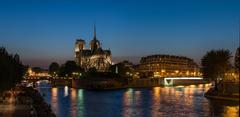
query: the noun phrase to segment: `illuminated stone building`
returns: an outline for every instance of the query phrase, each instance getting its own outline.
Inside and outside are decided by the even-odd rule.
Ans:
[[[99,41],[96,36],[96,28],[94,25],[94,36],[92,41],[91,39],[90,45],[90,49],[87,49],[85,46],[85,41],[81,39],[78,39],[75,44],[75,59],[76,63],[86,70],[87,70],[91,68],[96,68],[98,72],[99,71],[102,72],[107,71],[111,64],[112,64],[111,57],[111,51],[109,50],[103,50]]]
[[[141,58],[139,66],[137,67],[137,71],[139,72],[141,77],[185,77],[196,76],[200,76],[200,70],[198,66],[192,59],[185,57],[180,56],[164,55],[153,55],[151,56],[143,57]]]
[[[36,68],[33,68],[29,67],[26,73],[26,76],[35,77],[50,77],[50,75],[47,70],[40,69],[36,70]]]

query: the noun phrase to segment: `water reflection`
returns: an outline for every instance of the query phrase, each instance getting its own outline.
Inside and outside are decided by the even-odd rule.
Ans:
[[[51,98],[51,103],[50,103],[54,112],[58,113],[59,112],[58,103],[58,88],[54,87],[52,88],[51,89],[51,95],[52,93]]]
[[[84,115],[85,110],[84,105],[84,96],[83,89],[79,89],[78,92],[78,113],[79,111],[78,115],[81,117],[85,116]]]
[[[65,86],[64,89],[64,97],[68,96],[68,86]]]
[[[224,112],[227,112],[222,115],[225,117],[236,117],[240,114],[238,113],[239,111],[239,107],[227,106],[224,107]]]
[[[123,108],[124,106],[123,112],[123,116],[125,117],[129,117],[131,112],[132,114],[134,111],[132,107],[133,107],[133,90],[134,89],[130,88],[126,91],[125,92],[123,98]]]
[[[181,117],[190,116],[207,116],[230,117],[239,117],[239,103],[231,102],[227,102],[211,100],[206,99],[203,95],[204,92],[208,90],[211,85],[209,84],[202,84],[198,85],[183,86],[169,87],[157,87],[146,89],[130,88],[122,90],[104,91],[93,91],[81,89],[75,89],[67,87],[62,87],[45,89],[38,89],[42,93],[49,94],[45,98],[46,101],[52,105],[52,110],[56,113],[58,117],[85,117],[94,116],[98,117],[102,116],[107,117],[147,117],[152,117],[177,116]]]
[[[162,114],[160,113],[159,112],[160,108],[161,110],[160,98],[161,100],[160,95],[160,89],[162,88],[158,87],[154,87],[153,90],[153,94],[151,108],[151,113],[152,117],[158,117]]]
[[[70,103],[71,107],[70,105],[71,109],[70,115],[73,117],[77,117],[77,89],[71,89],[71,94]]]
[[[234,102],[224,101],[216,100],[212,100],[210,101],[210,105],[209,109],[212,117],[213,116],[228,117],[239,117],[239,102]]]

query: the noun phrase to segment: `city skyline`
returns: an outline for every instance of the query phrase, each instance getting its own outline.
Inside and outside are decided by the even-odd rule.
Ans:
[[[234,54],[239,44],[239,25],[240,1],[220,1],[216,2],[202,1],[181,1],[183,2],[174,1],[174,3],[164,1],[154,1],[150,2],[144,1],[127,1],[117,2],[109,1],[101,2],[92,0],[88,2],[80,1],[69,2],[65,1],[42,1],[35,2],[27,1],[11,3],[7,1],[1,1],[0,8],[0,35],[1,45],[5,47],[11,53],[19,53],[23,63],[33,66],[47,67],[50,63],[55,61],[62,63],[69,59],[74,61],[74,44],[77,39],[81,38],[88,42],[93,39],[93,26],[95,22],[97,26],[97,37],[103,43],[103,47],[112,49],[113,62],[126,59],[132,62],[137,63],[140,57],[155,54],[165,54],[186,56],[192,58],[198,63],[203,55],[208,51],[212,49],[228,49]]]

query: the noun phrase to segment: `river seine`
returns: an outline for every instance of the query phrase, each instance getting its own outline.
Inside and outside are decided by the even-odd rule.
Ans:
[[[204,97],[203,94],[205,92],[209,89],[210,85],[208,84],[202,84],[200,85],[181,86],[169,87],[164,87],[142,88],[131,88],[118,90],[100,91],[96,91],[80,89],[75,89],[67,87],[68,86],[55,88],[47,87],[39,87],[38,89],[44,96],[45,101],[50,104],[53,111],[58,117],[239,117],[239,102],[233,102],[210,100]]]

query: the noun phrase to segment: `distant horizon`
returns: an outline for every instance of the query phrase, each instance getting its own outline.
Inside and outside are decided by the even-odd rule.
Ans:
[[[49,61],[49,59],[31,59],[33,60],[29,59],[21,59],[21,55],[20,58],[23,64],[31,67],[39,67],[44,69],[48,69],[49,65],[53,62],[57,62],[59,65],[63,65],[66,61],[74,61],[74,58],[70,59],[72,58],[66,59],[68,58],[62,58],[60,61],[59,59],[57,60],[52,59],[52,61]],[[133,63],[134,64],[138,64],[140,63],[140,59],[143,57],[154,55],[168,55],[179,56],[183,56],[183,55],[164,54],[162,53],[154,53],[156,54],[151,54],[143,56],[121,56],[123,57],[117,56],[116,57],[112,56],[113,65],[114,64],[124,61],[125,60],[126,60]],[[197,59],[197,60],[193,58],[186,56],[183,57],[186,57],[192,59],[200,66],[201,66],[201,59],[202,57]],[[232,64],[235,56],[235,52],[237,51],[232,52],[230,51],[232,55],[231,63],[232,61]],[[9,53],[12,54],[18,54],[16,53]],[[48,63],[43,65],[42,64],[42,63]],[[225,49],[223,48],[218,48],[221,49]],[[215,50],[217,49],[213,49],[211,50]],[[207,50],[206,53],[208,52]],[[210,49],[209,51],[211,51]]]

